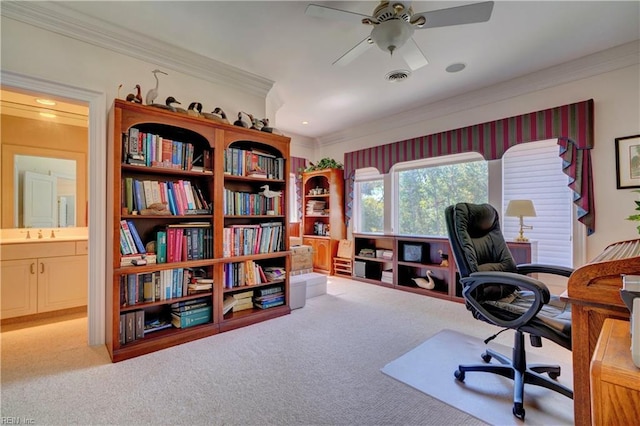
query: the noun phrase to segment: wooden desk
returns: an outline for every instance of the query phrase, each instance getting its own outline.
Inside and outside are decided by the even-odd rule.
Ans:
[[[591,395],[592,425],[627,425],[636,424],[640,418],[640,369],[634,365],[630,350],[630,322],[606,318],[591,363]]]

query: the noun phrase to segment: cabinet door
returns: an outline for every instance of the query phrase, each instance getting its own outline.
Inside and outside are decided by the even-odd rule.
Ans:
[[[319,239],[315,240],[314,251],[314,269],[321,270],[319,271],[329,272],[331,268],[331,255],[330,244],[329,240]]]
[[[1,306],[0,317],[3,319],[25,315],[34,314],[37,312],[37,259],[21,259],[23,260],[2,261],[1,266],[1,289],[0,293],[1,301]]]
[[[70,256],[50,258],[38,258],[38,312],[44,312],[87,305],[88,269],[88,259],[86,255]]]

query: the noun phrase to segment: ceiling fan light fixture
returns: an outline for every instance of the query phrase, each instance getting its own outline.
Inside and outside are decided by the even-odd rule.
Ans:
[[[382,22],[374,27],[371,33],[371,38],[381,50],[392,54],[394,50],[398,49],[404,45],[414,32],[414,27],[404,20],[398,19],[393,19]]]

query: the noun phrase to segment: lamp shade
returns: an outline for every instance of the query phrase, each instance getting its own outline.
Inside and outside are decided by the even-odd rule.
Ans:
[[[393,53],[393,51],[402,47],[413,34],[414,32],[414,27],[407,22],[401,19],[392,19],[375,25],[371,33],[371,38],[380,49],[387,52]]]
[[[517,217],[536,217],[536,212],[532,200],[510,200],[506,212],[506,216]]]

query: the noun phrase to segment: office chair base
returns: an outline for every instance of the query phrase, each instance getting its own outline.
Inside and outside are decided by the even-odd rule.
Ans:
[[[561,369],[559,365],[552,365],[534,364],[527,366],[525,361],[524,340],[522,332],[516,331],[514,341],[513,360],[499,353],[489,349],[482,353],[481,357],[485,363],[472,365],[460,365],[454,373],[455,378],[462,383],[465,379],[467,372],[486,372],[500,375],[514,381],[513,412],[514,416],[523,420],[525,415],[525,410],[523,405],[524,387],[526,383],[543,387],[559,393],[573,399],[573,391],[555,380],[560,375]],[[497,360],[500,364],[488,364],[493,359]],[[548,374],[548,378],[542,374]]]

